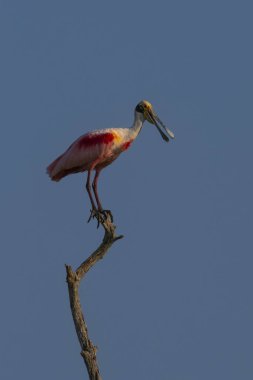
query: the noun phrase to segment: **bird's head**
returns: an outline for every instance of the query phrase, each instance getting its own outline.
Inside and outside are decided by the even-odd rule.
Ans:
[[[146,120],[150,123],[156,126],[163,139],[168,142],[170,138],[174,139],[174,134],[165,126],[154,111],[152,106],[152,104],[145,100],[141,100],[137,105],[135,109],[136,112],[142,114],[144,119],[145,120]]]

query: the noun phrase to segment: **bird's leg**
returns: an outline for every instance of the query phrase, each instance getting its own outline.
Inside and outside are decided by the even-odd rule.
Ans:
[[[98,209],[101,213],[103,210],[102,205],[99,198],[97,190],[97,185],[98,179],[100,172],[101,171],[97,170],[96,171],[92,185],[93,190],[97,204],[98,208]]]
[[[86,185],[86,189],[88,193],[92,207],[89,219],[88,218],[88,222],[90,222],[91,218],[97,217],[97,214],[98,212],[95,205],[92,195],[90,181],[91,170],[88,170],[87,180]]]
[[[97,186],[99,174],[100,174],[100,170],[96,170],[96,171],[92,185],[93,189],[93,190],[97,204],[98,208],[98,210],[106,219],[108,214],[109,215],[112,222],[113,222],[113,216],[110,210],[104,210],[100,201],[98,194]]]

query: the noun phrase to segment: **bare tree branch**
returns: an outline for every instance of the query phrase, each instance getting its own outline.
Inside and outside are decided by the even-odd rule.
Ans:
[[[114,242],[124,237],[122,236],[124,235],[116,236],[115,231],[116,227],[113,224],[109,215],[108,214],[106,220],[100,222],[105,230],[103,241],[99,246],[74,272],[70,265],[66,265],[67,280],[69,295],[70,305],[74,323],[76,331],[81,348],[81,356],[83,357],[89,376],[89,380],[102,380],[97,362],[96,355],[97,348],[93,344],[89,338],[87,327],[82,310],[79,295],[79,286],[81,281],[85,276],[89,269],[97,263],[97,261],[102,259]]]

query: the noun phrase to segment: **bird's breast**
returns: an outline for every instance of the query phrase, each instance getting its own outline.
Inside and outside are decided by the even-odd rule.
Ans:
[[[130,134],[130,133],[129,129],[118,129],[113,131],[114,139],[113,144],[114,146],[114,150],[119,153],[124,151],[128,149],[131,145],[134,139],[133,138]]]
[[[131,145],[133,141],[134,140],[129,140],[125,142],[124,142],[122,146],[122,151],[124,151],[128,149]]]

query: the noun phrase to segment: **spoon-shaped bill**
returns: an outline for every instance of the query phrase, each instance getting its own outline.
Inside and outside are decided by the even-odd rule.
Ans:
[[[155,113],[151,112],[149,112],[149,116],[148,114],[150,120],[157,128],[163,139],[167,142],[169,142],[170,138],[173,139],[175,138],[174,133],[167,128]]]

